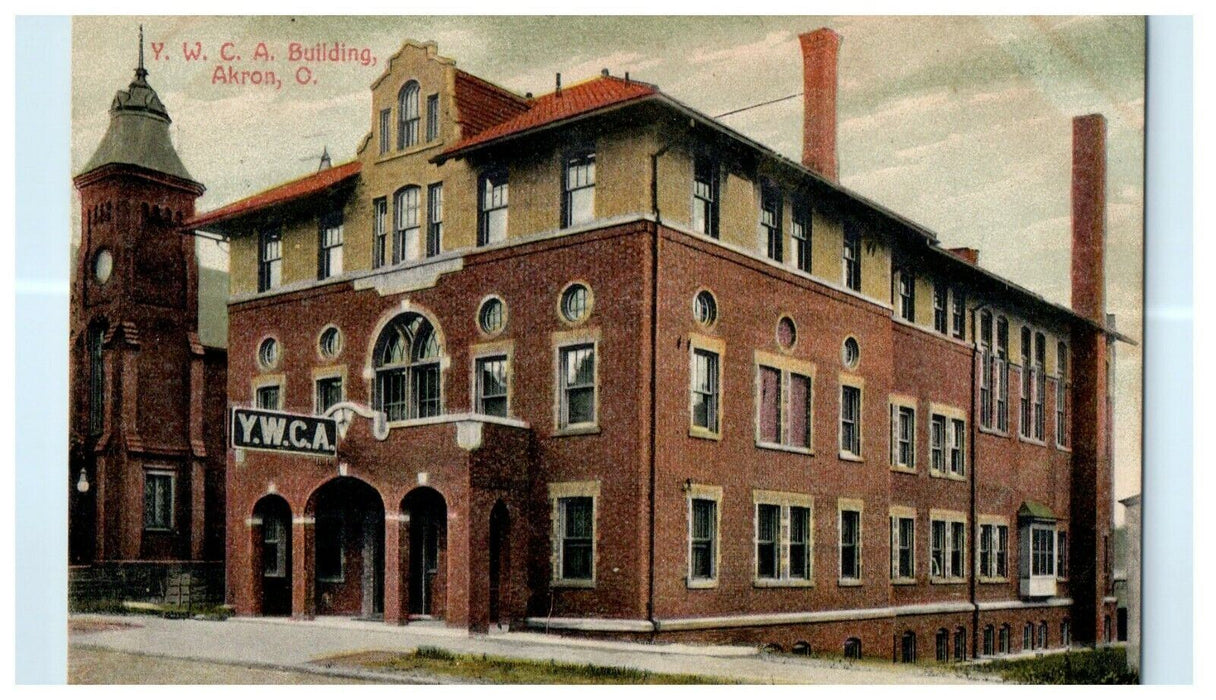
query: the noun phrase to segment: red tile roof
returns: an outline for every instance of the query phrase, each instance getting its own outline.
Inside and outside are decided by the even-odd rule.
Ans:
[[[560,93],[554,92],[535,99],[528,110],[508,120],[489,127],[460,141],[444,151],[439,157],[445,158],[474,147],[577,116],[659,94],[657,87],[653,85],[611,76],[605,76],[564,88]]]
[[[462,127],[462,135],[471,136],[528,111],[530,107],[530,101],[492,83],[461,70],[457,70],[455,81],[455,100],[457,108],[457,119]]]
[[[214,210],[196,216],[183,225],[190,228],[203,228],[207,226],[225,222],[262,209],[287,203],[320,193],[359,174],[362,165],[357,161],[351,161],[277,186]]]

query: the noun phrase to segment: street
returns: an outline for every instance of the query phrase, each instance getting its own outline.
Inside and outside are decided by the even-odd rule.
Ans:
[[[73,683],[225,683],[430,682],[435,678],[386,674],[352,666],[318,665],[319,660],[359,651],[410,651],[424,645],[459,654],[484,654],[512,659],[587,664],[670,674],[695,674],[754,684],[932,684],[977,682],[954,675],[949,668],[898,666],[880,661],[847,662],[839,659],[822,659],[763,654],[746,647],[683,645],[650,645],[617,641],[574,639],[523,632],[502,632],[477,637],[431,623],[418,623],[403,627],[339,618],[299,621],[265,618],[232,618],[225,621],[173,620],[150,616],[77,615],[70,619],[69,681]]]

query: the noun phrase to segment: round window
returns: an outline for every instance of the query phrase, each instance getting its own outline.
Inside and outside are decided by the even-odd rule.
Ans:
[[[258,363],[265,369],[270,369],[276,366],[279,358],[279,351],[278,342],[273,338],[265,338],[259,347],[258,354]]]
[[[321,355],[325,358],[334,358],[339,354],[342,348],[342,337],[338,328],[332,326],[323,330],[319,338],[318,344]]]
[[[482,332],[488,335],[495,335],[502,331],[505,326],[506,318],[506,311],[504,302],[496,297],[490,297],[483,302],[478,314],[478,322]]]
[[[96,254],[94,264],[93,272],[98,283],[104,284],[110,279],[113,269],[113,256],[109,250],[103,248]]]
[[[569,322],[579,322],[585,320],[590,313],[591,297],[589,289],[581,283],[575,283],[566,288],[561,297],[561,314]]]
[[[859,361],[860,352],[858,343],[855,338],[849,337],[844,342],[842,350],[842,360],[844,365],[849,368],[855,368]]]
[[[780,317],[777,327],[777,340],[780,346],[787,349],[791,348],[795,343],[797,339],[797,334],[796,327],[792,319],[787,316]]]
[[[705,326],[711,326],[716,322],[717,316],[717,312],[716,301],[712,293],[707,290],[703,290],[698,293],[694,299],[694,317],[697,322]]]

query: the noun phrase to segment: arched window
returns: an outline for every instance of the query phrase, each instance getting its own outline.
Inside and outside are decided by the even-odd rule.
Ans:
[[[1023,631],[1023,642],[1022,647],[1024,652],[1025,651],[1034,649],[1035,633],[1035,625],[1031,622],[1026,622]]]
[[[984,310],[980,313],[979,330],[979,342],[981,358],[980,397],[980,422],[983,427],[992,428],[994,375],[995,364],[992,339],[992,315],[990,311]]]
[[[855,637],[851,637],[846,640],[844,647],[844,656],[848,659],[862,659],[862,643],[860,639]]]
[[[954,633],[954,661],[965,661],[967,657],[966,629],[963,627],[957,627]]]
[[[1010,643],[1011,629],[1010,624],[1006,623],[1001,626],[999,632],[998,649],[998,653],[1003,654],[1008,654],[1010,651]]]
[[[949,660],[949,633],[944,627],[937,631],[935,639],[936,661],[941,662],[945,662]]]
[[[995,652],[995,629],[993,625],[988,625],[984,628],[983,637],[983,656],[992,656]]]
[[[411,80],[403,86],[398,97],[398,151],[419,143],[419,86],[417,82]]]
[[[441,413],[440,367],[440,348],[436,331],[428,320],[418,314],[406,313],[394,319],[384,330],[377,341],[374,352],[374,361],[376,369],[375,408],[385,412],[390,421],[436,416]]]
[[[1048,648],[1048,625],[1046,621],[1041,621],[1038,631],[1038,648]]]
[[[105,395],[103,346],[106,330],[106,326],[102,323],[96,323],[89,328],[87,338],[89,366],[88,378],[89,384],[89,401],[88,405],[89,425],[89,434],[95,436],[102,432],[104,425],[104,409]]]

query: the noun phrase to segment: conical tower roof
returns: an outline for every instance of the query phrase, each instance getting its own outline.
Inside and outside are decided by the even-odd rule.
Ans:
[[[83,175],[109,164],[133,165],[194,182],[174,148],[169,133],[170,118],[164,105],[146,79],[148,74],[143,62],[143,38],[141,26],[139,60],[134,79],[126,90],[118,90],[110,108],[111,120],[108,128],[97,149],[79,175]]]

